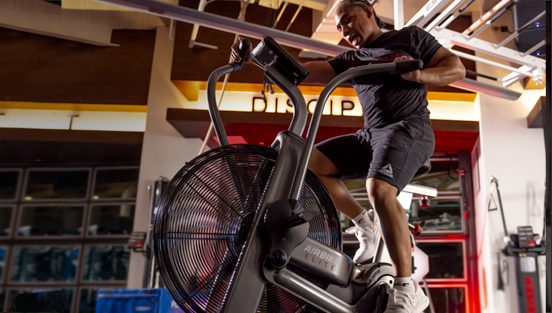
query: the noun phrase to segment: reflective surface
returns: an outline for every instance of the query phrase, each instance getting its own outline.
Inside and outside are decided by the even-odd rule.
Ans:
[[[96,200],[101,199],[132,199],[136,198],[139,169],[106,169],[98,170],[96,174],[94,189],[92,199]]]
[[[8,253],[7,247],[1,247],[0,245],[0,282],[3,282],[3,276],[6,266],[6,261],[7,251]]]
[[[411,184],[419,185],[436,188],[440,192],[460,192],[460,188],[459,177],[457,173],[458,165],[458,161],[434,161],[430,163],[432,167],[429,172],[417,178],[412,179]],[[342,180],[342,181],[351,193],[361,193],[366,196],[366,179],[356,179],[354,180]]]
[[[412,201],[411,210],[411,214],[409,218],[409,223],[417,223],[421,225],[424,231],[435,231],[444,232],[461,231],[462,229],[463,219],[462,208],[460,199],[432,199],[430,203],[430,207],[424,208],[420,207],[420,204],[418,200]]]
[[[9,236],[10,232],[10,225],[13,209],[12,207],[4,207],[0,206],[0,237],[4,237]]]
[[[18,181],[20,173],[19,171],[0,171],[0,200],[10,200],[16,198],[17,186]]]
[[[24,200],[51,199],[78,199],[85,198],[89,179],[89,170],[79,170],[71,171],[67,170],[61,171],[38,171],[29,171],[27,186],[24,195]]]
[[[129,235],[132,231],[134,219],[135,205],[133,204],[123,204],[119,205],[94,205],[92,208],[89,225],[88,234],[93,236],[100,235]]]
[[[78,309],[78,313],[95,313],[96,309],[97,292],[99,288],[98,288],[88,287],[90,288],[85,288],[81,289],[80,294],[80,301]]]
[[[358,193],[362,193],[366,195],[367,195],[366,188],[366,180],[364,179],[343,179],[342,181],[343,183],[349,191],[349,192],[353,194]]]
[[[14,282],[75,282],[76,271],[80,249],[77,247],[52,247],[43,246],[39,247],[15,247],[13,267],[10,279]]]
[[[23,207],[20,224],[18,230],[18,235],[23,237],[32,236],[79,236],[83,234],[82,225],[84,210],[84,206],[36,206],[31,207]]]
[[[9,290],[8,299],[8,303],[6,307],[7,311],[17,312],[14,303],[15,298],[19,294],[27,293],[31,293],[36,294],[37,301],[47,302],[48,306],[48,310],[43,312],[70,313],[71,311],[71,307],[73,299],[74,291],[73,289],[61,289],[50,290],[38,288],[24,288],[20,289],[13,289]]]
[[[466,313],[466,296],[464,288],[429,288],[434,307],[436,313]],[[428,308],[422,312],[426,313],[431,313],[429,305]]]
[[[443,279],[464,278],[464,267],[463,244],[460,242],[437,242],[433,243],[421,242],[417,242],[417,246],[429,256],[429,266],[430,270],[427,276],[428,280],[432,278],[436,279]]]
[[[83,277],[83,281],[125,281],[127,278],[128,269],[130,254],[130,249],[123,246],[88,246],[86,250]]]
[[[429,173],[426,174],[412,180],[411,183],[424,186],[437,188],[436,189],[441,192],[460,192],[460,187],[459,178],[456,171],[458,168],[458,161],[442,162],[437,162],[435,161],[430,163],[432,167]]]

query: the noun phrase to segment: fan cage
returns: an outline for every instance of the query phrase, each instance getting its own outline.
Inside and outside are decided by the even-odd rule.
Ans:
[[[239,255],[250,224],[256,211],[260,204],[278,155],[277,151],[268,147],[241,144],[225,146],[210,150],[187,163],[173,178],[160,199],[154,221],[154,252],[161,276],[170,294],[183,310],[190,313],[216,312],[220,311]],[[315,213],[315,218],[311,221],[308,236],[339,250],[342,250],[341,226],[335,207],[324,186],[312,172],[308,170],[299,201],[304,209]],[[257,312],[302,312],[308,307],[306,303],[280,288],[267,282]],[[321,287],[327,286],[327,282],[297,267],[289,266],[290,270]]]

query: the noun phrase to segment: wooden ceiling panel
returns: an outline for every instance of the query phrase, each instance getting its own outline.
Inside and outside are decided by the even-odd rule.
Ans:
[[[65,103],[128,104],[146,105],[147,101],[155,38],[155,30],[113,30],[112,42],[121,46],[117,47],[100,47],[56,38],[0,28],[0,77],[0,101],[27,101]]]

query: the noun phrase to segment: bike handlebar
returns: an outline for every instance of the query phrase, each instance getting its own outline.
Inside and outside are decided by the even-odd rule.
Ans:
[[[423,68],[423,61],[418,59],[414,60],[411,60],[399,62],[395,62],[396,68],[395,72],[391,73],[394,74],[400,74],[409,72],[421,69]]]
[[[250,49],[250,45],[251,45],[250,41],[248,39],[244,38],[240,43],[238,50],[238,52],[241,58],[241,60],[239,63],[237,62],[232,63],[233,71],[237,71],[241,70],[245,61],[246,54],[247,54]]]
[[[291,199],[298,199],[304,180],[308,166],[308,162],[314,145],[314,142],[321,119],[324,106],[330,95],[338,86],[355,77],[365,75],[384,73],[399,74],[422,69],[424,63],[420,60],[410,60],[407,61],[365,65],[350,69],[340,74],[329,82],[320,95],[315,108],[308,131],[305,145],[302,152],[291,193]],[[217,69],[209,77],[207,85],[207,95],[209,108],[209,112],[213,125],[221,146],[228,145],[228,140],[220,116],[216,102],[215,95],[216,83],[219,77],[225,74],[241,69],[244,63],[245,57],[250,48],[250,41],[244,38],[240,44],[239,51],[242,60],[238,63],[232,63]],[[287,86],[279,86],[287,94],[292,93],[292,98],[299,102],[304,101],[302,97],[297,96],[292,92],[294,88]],[[295,123],[291,130],[300,135],[305,123]],[[300,120],[306,121],[306,114],[301,114]],[[303,108],[295,107],[295,111]]]
[[[408,60],[410,61],[384,63],[365,65],[350,69],[340,74],[330,81],[323,90],[316,104],[314,112],[312,116],[310,125],[308,130],[306,142],[302,152],[298,170],[296,174],[291,193],[292,199],[298,199],[304,180],[308,166],[308,162],[313,148],[315,139],[322,115],[325,104],[332,92],[340,85],[357,76],[384,73],[391,73],[398,74],[417,70],[423,68],[423,62],[420,60]]]

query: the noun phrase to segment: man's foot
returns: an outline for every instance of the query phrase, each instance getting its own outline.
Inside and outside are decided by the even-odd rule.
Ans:
[[[380,227],[375,212],[371,210],[365,213],[365,218],[358,223],[354,223],[357,225],[347,229],[345,233],[351,234],[355,234],[359,242],[359,248],[356,252],[353,261],[358,264],[361,264],[366,262],[374,256],[377,243],[377,241],[379,238]]]
[[[387,307],[384,313],[420,313],[424,311],[429,305],[429,300],[420,287],[417,282],[412,281],[414,286],[414,292],[410,293],[392,288],[387,291],[389,297]]]

